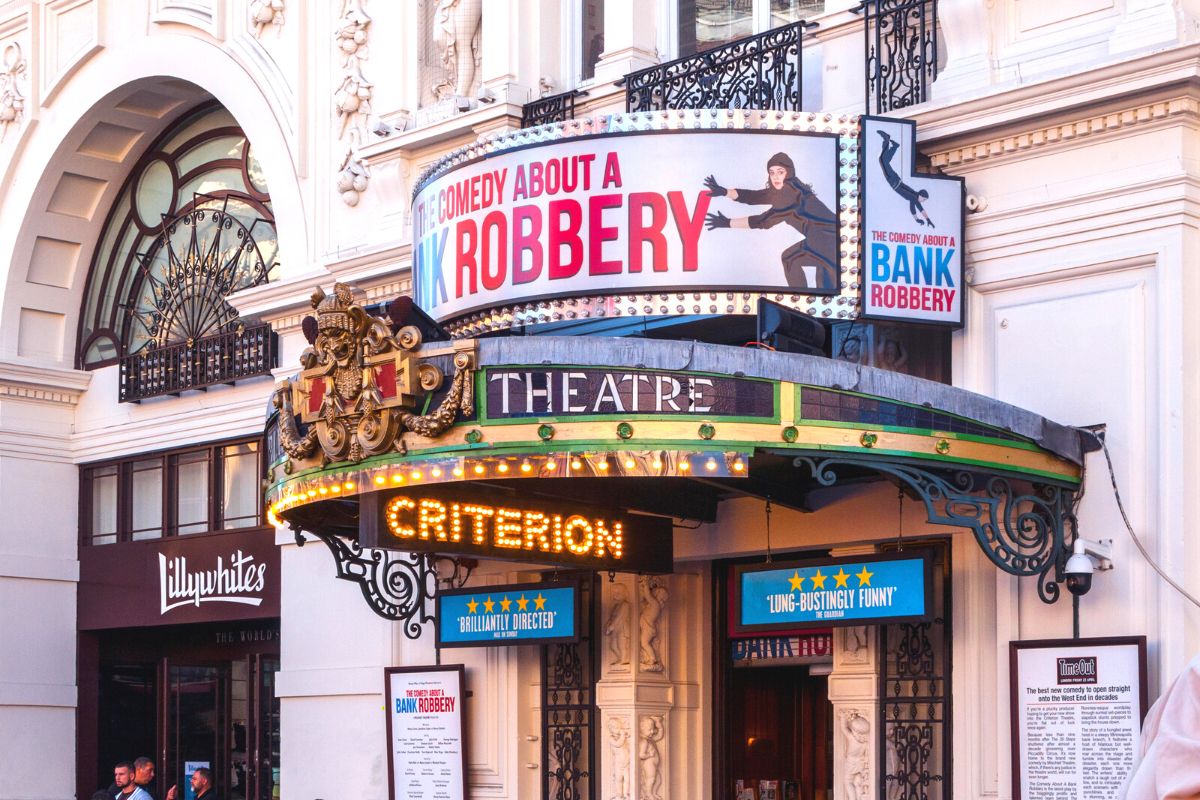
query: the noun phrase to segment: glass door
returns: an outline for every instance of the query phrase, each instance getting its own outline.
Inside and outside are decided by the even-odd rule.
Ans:
[[[280,742],[280,704],[275,692],[276,674],[281,666],[278,656],[256,655],[251,657],[255,676],[255,763],[257,773],[254,785],[258,792],[252,800],[276,800],[280,797],[279,784]]]

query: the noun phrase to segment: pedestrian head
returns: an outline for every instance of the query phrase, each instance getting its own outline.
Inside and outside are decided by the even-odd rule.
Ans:
[[[132,763],[127,761],[123,761],[118,763],[114,768],[114,783],[120,789],[124,789],[128,787],[133,780],[134,770]]]
[[[133,763],[134,773],[134,781],[140,786],[147,786],[153,782],[155,775],[155,764],[149,757],[138,757]]]

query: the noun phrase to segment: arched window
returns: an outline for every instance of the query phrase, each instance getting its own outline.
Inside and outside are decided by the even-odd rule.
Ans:
[[[183,117],[151,146],[131,172],[110,212],[90,267],[81,315],[76,360],[78,368],[91,369],[112,364],[121,358],[179,343],[191,347],[197,340],[241,326],[236,312],[224,299],[235,291],[270,281],[278,274],[278,245],[269,196],[262,170],[243,131],[225,108],[210,103]]]

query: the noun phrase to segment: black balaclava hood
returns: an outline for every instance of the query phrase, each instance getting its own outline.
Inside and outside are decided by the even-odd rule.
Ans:
[[[768,169],[773,166],[783,166],[786,170],[788,179],[795,177],[795,168],[792,160],[786,153],[780,152],[773,155],[769,160],[767,165]]]

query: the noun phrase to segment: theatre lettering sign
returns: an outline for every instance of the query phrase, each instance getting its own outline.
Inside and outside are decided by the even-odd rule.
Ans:
[[[887,187],[892,196],[876,187],[871,194],[873,230],[908,237],[912,229],[938,240],[917,251],[896,251],[872,306],[882,317],[944,322],[961,320],[961,182],[909,176],[915,150],[904,122],[886,129],[894,146],[860,137],[859,118],[763,111],[708,111],[595,116],[510,134],[493,135],[448,156],[422,175],[413,197],[415,301],[455,333],[476,333],[518,324],[612,316],[753,313],[760,296],[826,319],[852,319],[861,314],[866,267],[861,263],[860,180]]]

